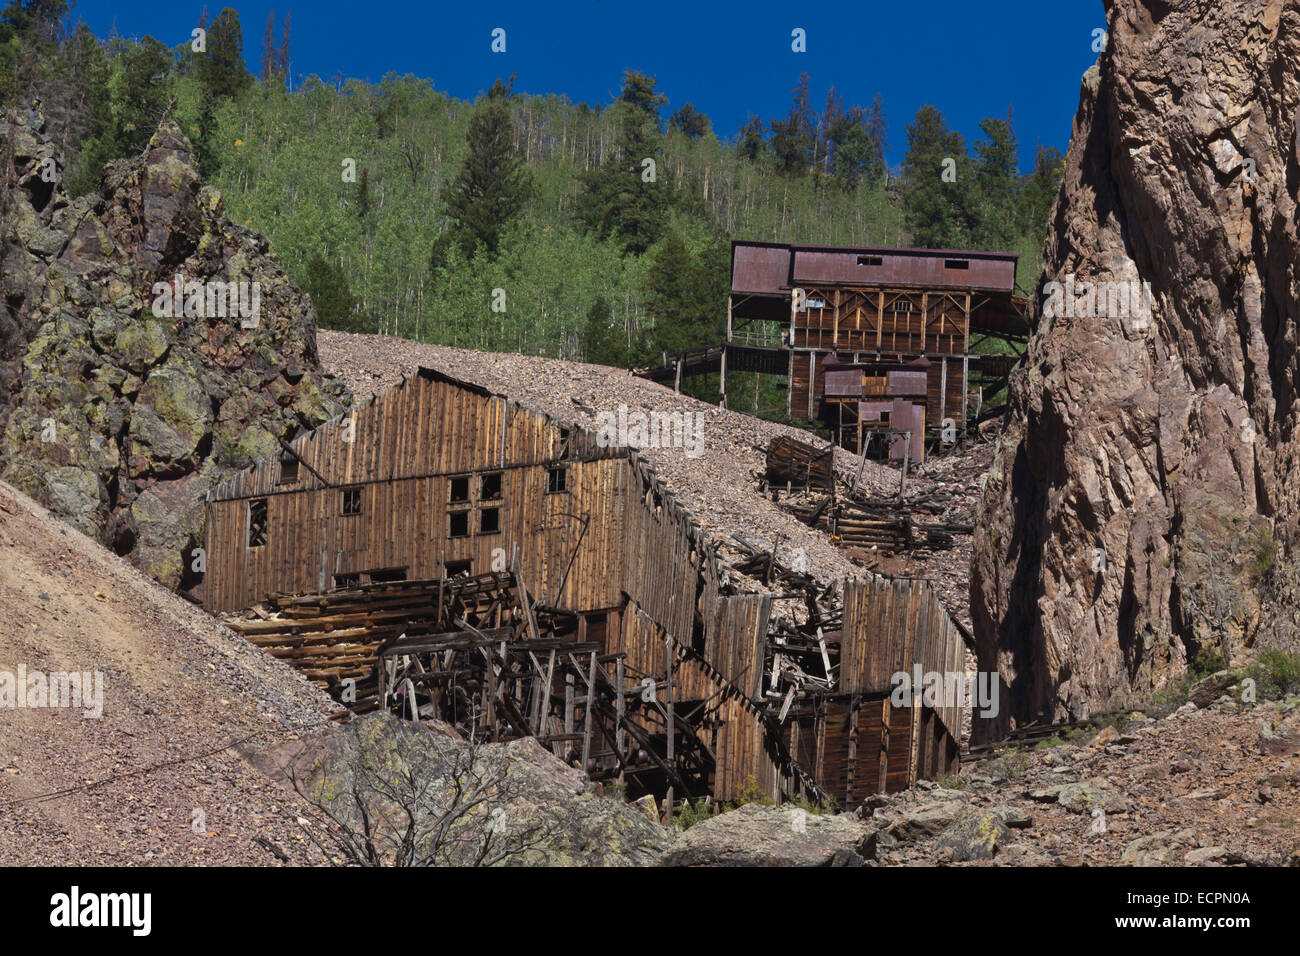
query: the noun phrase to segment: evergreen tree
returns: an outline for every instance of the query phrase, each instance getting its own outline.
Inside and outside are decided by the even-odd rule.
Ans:
[[[980,125],[985,137],[974,144],[974,175],[976,228],[982,245],[994,249],[1008,249],[1014,244],[1017,228],[1016,196],[1018,175],[1018,159],[1017,144],[1010,111],[1005,119],[986,118]]]
[[[138,44],[129,45],[120,56],[121,68],[115,98],[118,127],[115,143],[111,155],[115,157],[127,156],[141,151],[155,132],[165,110],[168,92],[165,81],[172,61],[167,47],[147,34]]]
[[[764,127],[761,119],[752,115],[741,129],[737,139],[737,151],[743,158],[752,163],[757,161],[766,152],[767,146]]]
[[[969,171],[965,146],[960,134],[948,128],[940,112],[930,104],[919,110],[913,123],[907,126],[908,147],[903,166],[903,200],[905,219],[914,243],[921,248],[959,248],[968,242],[967,228],[969,212]]]
[[[237,12],[228,6],[218,14],[208,29],[206,39],[206,53],[198,55],[196,59],[197,74],[206,92],[217,99],[237,97],[248,87],[252,79],[244,64],[242,31]]]
[[[658,245],[646,278],[648,310],[655,320],[648,347],[652,357],[664,352],[672,355],[694,348],[716,343],[723,330],[726,297],[728,289],[727,272],[729,246],[723,237],[712,242],[699,259],[692,257],[680,235],[671,230]]]
[[[818,150],[816,124],[816,117],[811,106],[808,74],[804,73],[799,76],[798,84],[793,93],[793,104],[785,120],[773,120],[771,124],[772,137],[771,146],[778,163],[778,169],[785,174],[796,174],[807,170],[814,162]]]
[[[531,174],[513,148],[513,126],[508,105],[510,88],[498,79],[471,118],[466,136],[468,152],[459,172],[440,194],[445,213],[451,221],[450,240],[457,245],[466,259],[471,258],[477,245],[481,243],[492,256],[497,253],[502,232],[521,211],[533,194],[534,187]]]
[[[664,186],[657,181],[657,156],[661,144],[653,107],[659,98],[653,91],[653,78],[647,78],[651,85],[647,93],[642,74],[629,72],[623,95],[613,109],[618,113],[618,133],[615,152],[601,166],[582,176],[583,198],[578,217],[588,230],[603,239],[616,238],[627,252],[641,254],[656,241],[664,228],[667,205]],[[649,177],[650,167],[656,170],[654,180]],[[653,160],[655,165],[649,167],[645,160]]]
[[[669,122],[670,129],[677,129],[693,141],[701,138],[710,132],[710,126],[707,116],[697,111],[692,104],[687,103],[673,113]]]
[[[659,115],[659,107],[667,103],[667,97],[656,91],[655,87],[656,81],[654,76],[643,74],[638,71],[628,70],[624,76],[624,83],[620,98],[621,102],[625,103],[637,110],[654,123],[656,133],[663,133],[662,121]]]
[[[219,172],[220,157],[215,144],[217,126],[216,105],[214,98],[205,91],[201,94],[196,123],[199,132],[192,138],[198,170],[204,180],[210,182]]]
[[[309,294],[316,309],[319,326],[335,330],[356,331],[361,329],[362,324],[356,314],[356,302],[350,291],[347,279],[342,266],[327,261],[318,253],[314,253],[306,266],[302,289]]]
[[[370,209],[370,197],[368,167],[363,167],[358,187],[357,198],[357,214],[359,220],[365,221]]]
[[[624,329],[613,322],[610,307],[606,299],[602,295],[593,302],[587,313],[582,336],[583,357],[585,362],[617,367],[627,367],[629,355]]]

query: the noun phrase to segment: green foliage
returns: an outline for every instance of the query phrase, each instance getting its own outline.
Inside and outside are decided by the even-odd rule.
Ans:
[[[671,820],[679,829],[684,830],[688,829],[695,824],[708,819],[712,815],[710,803],[705,798],[693,802],[684,800]]]
[[[1195,681],[1227,668],[1228,662],[1219,648],[1203,647],[1196,650],[1192,657],[1188,671]]]
[[[119,58],[120,68],[113,91],[116,137],[111,146],[115,157],[129,156],[142,150],[156,130],[166,107],[168,95],[167,78],[171,63],[171,55],[166,47],[151,36],[145,36],[139,43],[128,46]]]
[[[317,252],[308,262],[300,286],[309,294],[316,309],[319,326],[332,329],[355,331],[360,330],[355,311],[355,301],[350,291],[346,276],[341,266],[328,262]]]
[[[679,131],[692,140],[698,139],[710,133],[711,127],[707,116],[697,111],[692,104],[687,103],[671,115],[668,128]]]
[[[1290,652],[1277,648],[1269,648],[1259,652],[1256,664],[1247,672],[1255,680],[1261,696],[1267,699],[1276,699],[1300,693],[1300,653]]]
[[[670,355],[717,342],[725,332],[726,297],[728,292],[726,258],[730,248],[720,241],[715,241],[698,256],[692,256],[676,231],[669,233],[654,251],[646,278],[647,306],[653,320],[648,343],[650,355],[664,351]]]
[[[928,104],[919,110],[913,123],[907,126],[908,149],[903,166],[903,200],[906,222],[916,244],[923,248],[957,249],[966,246],[971,216],[969,182],[970,168],[965,146],[960,134],[948,128],[940,112]]]
[[[512,120],[506,105],[510,90],[498,80],[471,119],[466,137],[468,152],[455,179],[442,190],[441,197],[445,213],[452,222],[449,240],[458,246],[463,256],[469,259],[480,242],[493,257],[498,253],[501,236],[506,227],[518,216],[534,190],[531,174],[514,149]]]
[[[1278,544],[1269,524],[1262,524],[1252,532],[1250,551],[1250,557],[1247,571],[1252,584],[1257,585],[1264,581],[1273,570],[1278,560]]]
[[[755,775],[749,774],[746,778],[744,783],[738,792],[735,800],[723,804],[723,810],[730,810],[746,804],[756,803],[765,806],[774,805],[776,801],[766,794],[759,785]]]
[[[629,71],[621,99],[612,110],[618,118],[618,132],[614,150],[599,167],[581,176],[583,191],[578,217],[590,233],[603,240],[617,240],[625,253],[641,254],[657,241],[665,226],[668,190],[658,174],[662,141],[654,108],[663,99],[653,91],[653,79]]]
[[[252,78],[244,64],[242,30],[237,11],[228,7],[220,12],[207,29],[206,42],[206,52],[195,56],[196,73],[205,91],[215,99],[234,98],[243,93],[252,84]]]
[[[516,95],[500,82],[472,104],[438,93],[426,79],[389,75],[379,83],[306,81],[291,94],[284,85],[289,25],[274,55],[268,29],[262,63],[267,81],[252,80],[238,56],[241,28],[234,10],[223,10],[208,28],[206,53],[193,53],[187,42],[173,51],[154,40],[100,42],[85,30],[69,35],[0,23],[0,80],[57,105],[48,117],[65,117],[69,186],[75,193],[93,189],[106,162],[141,150],[169,105],[193,144],[201,173],[221,191],[230,217],[267,235],[287,269],[314,294],[323,325],[394,334],[449,345],[551,355],[627,366],[718,340],[725,317],[730,238],[883,247],[931,244],[943,238],[992,249],[986,226],[1022,257],[1020,279],[1032,283],[1060,168],[1059,153],[1040,151],[1034,173],[1007,188],[1011,119],[988,122],[973,160],[961,155],[960,194],[938,196],[951,207],[934,218],[919,213],[905,167],[903,189],[885,164],[886,114],[879,96],[865,108],[847,104],[831,89],[821,114],[814,107],[810,80],[802,76],[769,144],[764,119],[752,115],[738,137],[722,143],[691,104],[674,104],[665,135],[661,116],[669,108],[653,77],[630,71],[610,108],[571,103],[562,97]],[[732,372],[732,407],[785,410],[776,379]],[[715,375],[687,384],[703,398],[716,399]],[[343,182],[339,165],[346,157],[356,162],[357,182]],[[492,311],[493,289],[505,290],[506,311]]]

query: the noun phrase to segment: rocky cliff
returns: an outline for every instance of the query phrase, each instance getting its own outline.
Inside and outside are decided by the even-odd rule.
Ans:
[[[1300,313],[1300,242],[1297,238],[1297,186],[1300,181],[1300,0],[1107,0],[1108,45],[1084,79],[1062,186],[1055,208],[1032,317],[1036,331],[1011,387],[1011,413],[983,494],[972,574],[972,603],[981,669],[998,669],[1011,688],[1012,709],[1001,720],[1082,714],[1143,697],[1204,648],[1236,655],[1256,640],[1293,641],[1295,605],[1285,573],[1300,510],[1296,319]]]
[[[141,156],[108,166],[98,193],[71,200],[62,188],[60,159],[43,135],[43,120],[37,111],[24,110],[0,119],[0,444],[0,475],[88,535],[130,558],[139,567],[171,588],[191,585],[193,561],[186,554],[201,541],[204,493],[219,478],[278,450],[280,442],[343,411],[347,390],[322,374],[316,354],[314,309],[283,269],[264,238],[227,220],[219,193],[199,181],[190,144],[175,123],[165,121]]]

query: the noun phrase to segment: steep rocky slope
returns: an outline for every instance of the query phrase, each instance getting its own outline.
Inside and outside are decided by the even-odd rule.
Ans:
[[[60,158],[44,137],[42,116],[26,110],[0,118],[0,434],[0,475],[44,504],[75,527],[116,551],[171,588],[184,585],[191,566],[184,554],[200,540],[203,495],[214,480],[278,450],[278,442],[338,414],[347,402],[344,389],[321,374],[315,353],[315,311],[282,268],[264,238],[226,219],[220,194],[200,182],[188,140],[174,123],[165,120],[141,156],[109,165],[98,193],[71,200],[62,189]],[[239,314],[221,313],[216,283],[245,283]],[[155,283],[174,284],[180,301],[167,302]]]
[[[1293,610],[1270,575],[1293,547],[1300,501],[1296,347],[1300,300],[1300,241],[1297,237],[1300,77],[1300,0],[1108,0],[1109,45],[1084,79],[1064,176],[1045,252],[1044,284],[1149,282],[1152,304],[1147,313],[1075,297],[1074,308],[1050,309],[1041,294],[1033,304],[1036,332],[1011,388],[1012,412],[983,495],[972,575],[972,605],[982,669],[999,669],[1013,692],[1003,720],[1086,715],[1156,688],[1202,647],[1237,655],[1266,630],[1270,639],[1287,641]]]
[[[293,741],[323,724],[337,706],[300,676],[155,583],[9,486],[0,483],[0,710],[0,858],[10,865],[265,864],[275,861],[256,841],[261,835],[279,844],[298,842],[296,819],[302,809],[294,792],[255,770],[246,754]],[[11,682],[24,678],[20,691],[26,704],[34,675],[55,672],[101,672],[101,716],[85,716],[86,708],[18,708]]]

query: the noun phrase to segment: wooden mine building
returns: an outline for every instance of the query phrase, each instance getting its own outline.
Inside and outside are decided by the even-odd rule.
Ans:
[[[475,385],[423,368],[213,489],[207,498],[205,604],[228,619],[254,643],[290,663],[358,711],[382,706],[417,719],[435,716],[494,739],[531,735],[598,777],[623,780],[631,791],[728,800],[747,792],[832,798],[846,808],[876,790],[895,790],[951,768],[958,758],[962,707],[892,706],[890,675],[914,667],[950,672],[964,670],[964,641],[925,582],[874,578],[842,582],[837,613],[775,635],[774,593],[736,593],[712,545],[648,465],[631,449],[601,446],[594,435]],[[797,658],[825,679],[798,688],[779,679],[783,663]]]
[[[682,376],[717,370],[723,403],[727,398],[729,373],[742,372],[784,376],[787,381],[786,419],[825,423],[840,445],[855,451],[866,446],[900,459],[905,452],[922,461],[927,437],[954,440],[962,436],[970,420],[980,412],[982,397],[1000,390],[1018,356],[980,351],[986,341],[1022,342],[1028,334],[1024,299],[1015,295],[1017,255],[989,252],[844,247],[733,241],[726,340],[718,347],[670,358],[665,367],[646,374],[657,381],[681,380]]]

